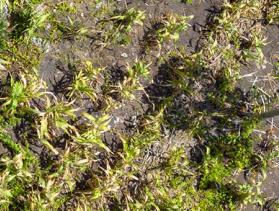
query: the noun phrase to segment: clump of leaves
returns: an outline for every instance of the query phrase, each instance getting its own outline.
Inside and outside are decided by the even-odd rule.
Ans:
[[[81,37],[87,34],[88,30],[87,28],[82,25],[83,24],[75,20],[72,20],[69,16],[66,23],[62,22],[55,22],[57,28],[61,33],[61,37],[62,39],[66,39],[71,40],[76,38]]]
[[[136,61],[133,66],[127,66],[127,78],[124,80],[123,85],[121,85],[120,89],[123,94],[123,96],[129,99],[130,99],[134,98],[133,93],[135,91],[143,90],[143,87],[140,82],[140,79],[143,78],[147,79],[149,75],[149,68],[148,68],[150,64],[148,65],[143,62],[139,61]]]
[[[275,24],[279,22],[279,5],[278,1],[274,0],[273,0],[268,4],[270,4],[267,9],[267,17],[266,17],[269,24]]]
[[[45,22],[48,16],[48,15],[43,9],[43,8],[36,9],[36,7],[31,4],[28,3],[20,4],[13,3],[10,8],[11,12],[10,17],[10,26],[8,26],[12,28],[11,35],[13,39],[19,39],[25,36],[29,39],[35,36],[36,34],[36,30],[44,26],[44,22]]]
[[[73,101],[69,103],[57,102],[51,102],[49,98],[47,98],[46,101],[45,110],[43,111],[38,111],[40,118],[38,122],[38,135],[43,144],[44,144],[51,150],[56,154],[58,154],[58,152],[49,142],[49,140],[51,140],[55,137],[57,133],[61,132],[61,130],[66,133],[70,133],[71,131],[75,131],[75,127],[68,123],[69,120],[77,118],[75,112],[79,109],[71,107],[74,102],[75,101]]]
[[[112,27],[110,31],[108,31],[106,35],[105,42],[113,41],[114,42],[122,44],[126,44],[130,42],[131,40],[130,36],[130,32],[132,31],[134,25],[142,25],[145,18],[145,15],[143,11],[137,10],[133,8],[130,9],[122,12],[106,20],[105,21],[105,22],[109,21],[109,23],[112,23]]]
[[[88,124],[84,123],[83,127],[79,128],[80,132],[75,136],[73,136],[74,140],[81,144],[88,145],[96,144],[98,146],[104,149],[108,152],[110,152],[110,150],[102,141],[102,133],[108,131],[109,127],[109,121],[110,119],[108,115],[104,115],[98,118],[96,118],[91,115],[87,113],[82,114],[88,120]]]
[[[146,49],[157,47],[161,48],[161,45],[165,42],[172,41],[176,41],[179,39],[180,33],[186,30],[187,29],[189,20],[194,16],[182,16],[171,13],[166,13],[161,17],[157,20],[155,20],[155,22],[151,27],[145,34],[143,40],[142,39],[143,48]]]
[[[98,84],[98,77],[100,77],[101,68],[95,68],[90,61],[86,61],[85,64],[80,67],[74,75],[72,83],[67,89],[68,89],[68,94],[67,94],[70,99],[77,99],[77,98],[81,99],[85,97],[89,97],[92,101],[97,99],[97,94],[95,89],[96,85],[97,82]]]
[[[108,78],[107,84],[105,84],[105,90],[111,90],[106,94],[112,95],[117,94],[115,93],[119,94],[126,99],[134,99],[134,92],[137,91],[143,90],[143,87],[140,81],[140,80],[144,79],[148,79],[149,75],[149,68],[150,64],[147,64],[141,61],[137,61],[132,65],[134,66],[127,65],[127,70],[124,74],[123,72],[123,77],[121,81],[117,81],[117,84],[111,84],[111,79]]]
[[[163,43],[163,41],[167,41],[172,40],[177,41],[181,32],[187,29],[189,20],[192,19],[192,16],[180,16],[169,13],[166,13],[161,19],[158,25],[158,28],[156,28],[156,32],[158,40],[159,43]]]
[[[36,181],[36,176],[35,174],[36,172],[32,170],[37,167],[38,164],[36,159],[27,151],[23,150],[12,158],[6,157],[2,157],[0,161],[1,169],[1,175],[0,186],[1,192],[0,197],[1,201],[0,205],[1,209],[5,210],[12,207],[16,209],[23,206],[22,202],[28,199],[26,194],[25,194],[28,188]],[[25,195],[25,197],[22,196]]]
[[[2,130],[0,132],[0,141],[12,151],[17,154],[19,154],[21,151],[21,146],[14,142],[14,141],[6,131]]]
[[[1,108],[2,110],[2,114],[4,118],[9,118],[9,123],[13,124],[21,119],[16,118],[21,114],[28,113],[28,112],[35,113],[35,112],[36,111],[31,108],[31,101],[37,98],[38,98],[42,97],[45,93],[40,90],[44,88],[44,83],[35,80],[29,83],[23,75],[22,76],[21,80],[16,80],[13,78],[11,78],[7,88],[0,99],[2,102]]]

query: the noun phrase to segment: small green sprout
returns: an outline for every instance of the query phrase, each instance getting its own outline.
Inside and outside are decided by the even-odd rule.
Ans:
[[[177,41],[179,38],[180,33],[187,29],[188,25],[188,21],[194,17],[192,16],[180,16],[171,14],[167,14],[162,18],[161,22],[162,26],[157,29],[156,32],[158,39],[159,43],[163,43],[163,41],[167,41],[172,40]]]
[[[95,84],[98,83],[98,77],[99,77],[102,70],[102,68],[95,68],[90,61],[87,60],[79,69],[75,74],[74,77],[72,84],[68,87],[68,92],[69,90],[68,97],[71,99],[81,99],[85,96],[90,98],[93,101],[97,99],[97,94],[94,88]]]
[[[98,118],[96,118],[91,115],[87,113],[83,113],[83,115],[89,122],[85,131],[78,135],[73,137],[74,140],[79,143],[90,146],[90,145],[95,144],[100,147],[104,149],[108,152],[110,152],[110,150],[102,141],[101,136],[104,132],[108,131],[109,127],[109,119],[110,119],[108,115],[105,115]]]
[[[134,97],[133,92],[136,91],[143,90],[143,88],[139,80],[140,80],[141,77],[146,78],[150,77],[149,76],[149,68],[150,64],[147,65],[140,61],[136,61],[132,67],[128,65],[127,68],[128,75],[127,76],[123,83],[120,87],[120,89],[124,96],[129,99],[134,99]]]
[[[118,15],[116,15],[106,20],[107,21],[112,22],[112,29],[107,33],[106,37],[105,42],[112,41],[122,44],[126,44],[130,42],[130,33],[132,30],[134,25],[143,25],[143,20],[145,19],[145,15],[143,11],[137,10],[133,8],[129,9],[130,10],[125,11]]]

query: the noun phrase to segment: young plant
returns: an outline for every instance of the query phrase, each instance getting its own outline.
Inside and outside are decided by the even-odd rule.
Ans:
[[[85,123],[81,126],[86,128],[80,128],[81,131],[75,136],[73,136],[73,139],[77,142],[88,146],[92,146],[92,144],[95,144],[100,147],[104,149],[108,152],[110,152],[110,149],[102,142],[101,135],[109,129],[109,116],[107,115],[102,116],[98,118],[96,118],[91,115],[87,113],[83,113],[83,115],[86,119],[89,122]]]
[[[172,41],[176,42],[179,38],[180,37],[180,33],[186,30],[187,29],[189,20],[192,19],[192,16],[184,16],[176,15],[171,13],[167,13],[164,15],[152,25],[152,28],[148,30],[144,36],[142,43],[143,43],[144,50],[155,47],[159,47],[159,51],[160,50],[163,43],[164,42]]]
[[[61,133],[61,130],[67,134],[69,135],[74,132],[76,132],[76,128],[67,122],[70,120],[76,118],[76,113],[78,109],[72,107],[74,101],[73,101],[69,103],[57,102],[51,103],[50,99],[48,97],[46,101],[45,110],[43,111],[38,111],[40,118],[41,119],[37,122],[38,128],[37,127],[38,135],[43,144],[45,144],[51,151],[58,155],[58,151],[49,143],[49,139],[51,141],[57,134]]]
[[[37,30],[43,27],[45,22],[47,19],[49,15],[45,12],[43,8],[37,9],[36,5],[32,5],[32,4],[27,2],[23,3],[18,3],[14,2],[10,4],[9,3],[10,16],[13,18],[10,18],[10,26],[8,26],[12,29],[11,34],[13,39],[17,40],[23,38],[27,38],[25,39],[30,40],[34,37],[37,36]]]
[[[111,84],[111,79],[108,79],[108,80],[105,85],[105,89],[108,90],[106,94],[114,95],[116,94],[127,99],[134,99],[134,92],[137,91],[143,90],[143,88],[140,81],[142,79],[148,79],[149,75],[149,68],[150,64],[145,64],[144,62],[140,61],[137,60],[133,65],[134,66],[127,65],[127,72],[123,72],[123,78],[115,83]],[[120,71],[122,70],[118,70],[116,71]]]
[[[158,38],[158,40],[160,44],[164,41],[167,41],[172,40],[177,41],[179,38],[180,33],[187,29],[189,20],[192,19],[192,16],[179,16],[172,14],[167,14],[162,18],[161,22],[162,26],[157,29],[156,31]]]
[[[69,91],[68,96],[70,99],[75,98],[83,99],[83,96],[89,97],[93,101],[97,99],[97,94],[94,87],[97,82],[98,84],[98,77],[100,77],[100,73],[102,69],[98,68],[94,68],[91,62],[87,61],[84,66],[85,67],[80,67],[80,68],[77,73],[75,73],[73,81],[68,90]]]
[[[145,15],[143,11],[137,10],[133,8],[130,9],[114,16],[104,21],[108,22],[106,21],[112,22],[112,29],[106,33],[105,43],[111,41],[122,44],[126,44],[130,42],[130,33],[132,30],[134,25],[143,25],[143,20],[145,19]]]
[[[15,143],[15,142],[10,136],[4,129],[1,129],[0,132],[0,140],[4,145],[8,147],[8,149],[14,152],[14,153],[19,154],[21,151],[21,146],[19,144]]]
[[[61,38],[64,39],[72,39],[84,36],[87,34],[88,30],[87,28],[82,26],[81,23],[78,22],[73,20],[69,17],[66,19],[68,20],[67,23],[60,22],[56,22],[57,28],[62,34],[61,33]]]
[[[3,93],[4,96],[0,99],[2,102],[1,108],[4,113],[2,114],[7,118],[8,118],[12,121],[16,120],[16,114],[22,114],[26,112],[31,112],[35,113],[35,107],[32,108],[31,104],[32,100],[38,99],[43,97],[46,93],[41,90],[45,88],[43,81],[39,82],[30,77],[34,80],[29,82],[22,74],[21,80],[16,80],[13,78],[11,78],[9,83],[10,83],[7,93]]]
[[[1,165],[0,189],[1,190],[0,197],[0,209],[4,210],[9,209],[16,209],[23,206],[21,202],[27,200],[27,188],[31,186],[36,181],[36,177],[34,169],[37,169],[38,165],[37,159],[29,152],[24,150],[20,153],[16,155],[12,158],[6,157],[1,157],[0,163]]]
[[[133,93],[136,91],[144,90],[140,82],[140,79],[143,78],[147,79],[149,75],[149,71],[148,66],[149,68],[150,64],[147,65],[140,61],[136,61],[134,65],[132,67],[128,65],[127,68],[127,77],[124,81],[122,85],[120,85],[120,91],[126,99],[134,99],[134,97]]]

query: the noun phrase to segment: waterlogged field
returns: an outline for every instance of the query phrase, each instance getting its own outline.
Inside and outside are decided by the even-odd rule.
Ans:
[[[0,0],[0,210],[182,210],[279,210],[279,205],[279,102],[279,0],[273,0],[66,0]]]

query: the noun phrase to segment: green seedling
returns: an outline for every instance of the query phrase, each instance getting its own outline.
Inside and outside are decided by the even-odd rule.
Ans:
[[[108,94],[118,93],[122,96],[127,99],[134,99],[134,92],[137,91],[141,91],[143,90],[143,86],[141,84],[140,80],[144,79],[148,79],[150,74],[149,69],[150,64],[145,64],[144,62],[140,61],[137,60],[133,65],[134,66],[127,65],[127,72],[125,76],[123,81],[117,82],[119,83],[115,85],[111,85],[107,86],[112,90],[108,92],[110,93]]]
[[[147,65],[140,61],[136,61],[134,65],[132,67],[130,66],[127,67],[127,77],[124,81],[122,85],[120,85],[120,89],[124,96],[129,99],[134,99],[134,97],[133,92],[141,90],[143,90],[143,88],[139,80],[140,80],[141,77],[146,78],[150,77],[149,76],[149,70],[148,68],[150,64],[148,65]]]
[[[95,118],[89,114],[88,113],[84,113],[83,115],[89,122],[86,126],[86,127],[85,131],[82,131],[82,133],[77,135],[72,138],[79,143],[91,146],[89,145],[95,144],[100,147],[104,149],[108,152],[110,152],[110,150],[102,141],[101,136],[104,132],[108,131],[109,127],[108,128],[109,120],[109,116],[105,115],[99,118]]]
[[[152,24],[152,28],[147,31],[142,41],[144,50],[151,48],[158,47],[159,47],[159,51],[161,48],[163,43],[172,41],[176,42],[179,38],[181,33],[187,29],[189,20],[193,18],[193,16],[184,16],[176,15],[172,13],[167,13],[161,17]]]
[[[61,37],[63,38],[61,39],[72,39],[84,36],[87,34],[88,30],[86,27],[81,26],[79,22],[75,21],[74,21],[69,17],[67,17],[67,23],[59,22],[56,23],[57,27],[58,30],[62,33]]]
[[[73,14],[77,13],[77,9],[76,8],[73,4],[66,2],[59,2],[56,6],[55,4],[55,9],[57,9],[57,10],[66,14]]]
[[[45,111],[39,111],[39,114],[40,118],[37,130],[38,130],[38,135],[42,142],[43,143],[51,150],[56,154],[58,154],[58,152],[51,144],[48,140],[53,140],[51,139],[57,135],[55,134],[60,132],[58,131],[61,130],[69,134],[72,132],[76,132],[76,128],[70,124],[69,124],[67,120],[74,119],[76,118],[76,114],[74,113],[78,111],[78,109],[72,107],[73,101],[67,104],[60,102],[55,102],[53,105],[49,99],[50,98],[47,98]]]
[[[167,41],[172,40],[177,41],[179,38],[180,33],[187,29],[188,25],[188,21],[194,17],[190,16],[178,16],[171,14],[166,14],[162,19],[160,22],[161,26],[156,31],[159,43],[163,43],[163,41]]]
[[[13,119],[12,118],[16,113],[25,112],[34,112],[36,111],[32,109],[30,104],[32,99],[40,98],[44,96],[46,92],[41,92],[41,88],[42,90],[44,88],[44,84],[41,82],[37,83],[36,81],[28,82],[27,81],[24,77],[19,81],[17,81],[12,78],[11,77],[10,86],[8,91],[6,94],[7,96],[1,98],[2,102],[1,108],[5,113],[9,115],[9,118]]]
[[[110,24],[112,21],[112,29],[106,34],[105,43],[111,41],[122,44],[126,44],[130,42],[130,33],[135,25],[142,25],[145,18],[144,12],[133,8],[129,9],[129,10],[125,11],[118,15],[116,15],[110,18],[105,21],[106,22],[108,21]]]
[[[95,83],[98,83],[98,77],[102,69],[98,68],[94,68],[91,62],[87,61],[84,66],[85,67],[81,67],[77,73],[75,73],[74,78],[72,83],[68,89],[69,92],[68,95],[70,99],[75,98],[83,99],[83,96],[88,97],[93,101],[97,99],[97,94],[94,88]]]
[[[10,22],[11,32],[12,37],[15,39],[20,39],[24,37],[28,40],[30,40],[37,35],[37,31],[43,27],[49,15],[41,8],[37,10],[32,6],[29,4],[25,5],[21,5],[17,4],[15,2],[10,6],[12,17],[13,17]]]
[[[252,35],[251,49],[245,50],[244,53],[244,60],[250,59],[254,61],[258,64],[260,65],[264,63],[264,55],[262,51],[263,47],[267,44],[266,42],[266,38],[260,37],[263,35],[259,34],[252,34],[251,37]]]

